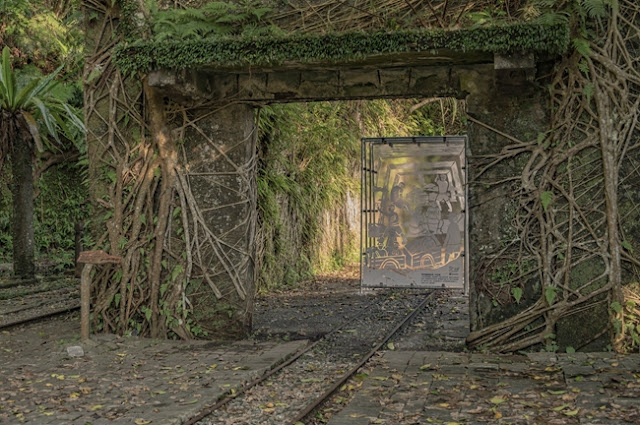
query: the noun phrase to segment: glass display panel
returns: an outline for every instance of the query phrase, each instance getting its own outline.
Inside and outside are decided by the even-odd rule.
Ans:
[[[362,257],[361,274],[363,287],[465,288],[465,244],[467,224],[466,209],[466,180],[465,137],[445,137],[363,139],[362,148],[363,171],[362,176]]]

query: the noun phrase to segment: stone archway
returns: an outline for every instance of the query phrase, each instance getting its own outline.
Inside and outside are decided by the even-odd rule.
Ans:
[[[466,99],[468,107],[467,114],[478,121],[468,121],[468,133],[470,141],[470,175],[473,176],[474,157],[500,150],[508,140],[500,136],[497,128],[515,137],[521,137],[542,132],[548,127],[548,115],[546,109],[546,95],[532,80],[534,70],[532,61],[510,61],[498,56],[494,63],[485,63],[443,66],[396,66],[373,68],[348,67],[329,71],[311,70],[273,70],[262,72],[221,72],[187,71],[180,73],[159,71],[151,75],[150,82],[168,96],[179,101],[211,99],[222,102],[233,100],[241,103],[224,106],[218,115],[203,110],[210,125],[205,126],[215,132],[217,140],[227,139],[230,143],[243,137],[249,131],[229,116],[244,115],[249,126],[253,104],[283,102],[418,97],[456,97]],[[482,189],[472,186],[470,197],[471,236],[470,251],[471,274],[470,287],[472,329],[479,329],[498,320],[501,313],[493,305],[490,312],[487,307],[488,300],[482,298],[474,286],[474,267],[485,253],[499,250],[499,237],[507,212],[501,203],[487,203],[482,199]],[[194,140],[188,144],[194,152],[194,158],[206,158],[206,148]],[[215,193],[216,182],[202,180],[201,191]],[[242,215],[234,214],[237,223],[244,221],[250,215],[248,211]],[[215,171],[216,165],[211,162],[199,166]],[[246,185],[239,193],[256,190]]]
[[[536,68],[545,67],[544,53],[535,64],[532,54],[502,55],[495,52],[509,45],[513,49],[511,30],[491,30],[497,41],[486,50],[465,51],[464,46],[430,48],[431,38],[408,41],[383,51],[354,54],[355,60],[340,56],[339,51],[320,61],[296,61],[295,57],[283,64],[230,65],[226,63],[185,64],[182,71],[164,71],[160,60],[148,70],[147,84],[164,103],[166,134],[174,134],[182,143],[178,175],[158,179],[175,178],[178,185],[189,188],[188,196],[180,196],[162,235],[188,231],[174,222],[188,223],[190,229],[183,255],[165,247],[172,263],[161,271],[178,281],[186,276],[197,276],[203,294],[195,300],[180,301],[183,310],[187,302],[196,319],[216,323],[215,327],[227,336],[243,334],[250,324],[253,306],[254,286],[253,242],[255,231],[255,130],[254,109],[261,104],[304,101],[424,97],[454,97],[467,99],[469,121],[468,132],[471,153],[469,174],[473,179],[474,155],[500,150],[507,139],[505,131],[516,137],[527,137],[545,130],[548,123],[545,91],[532,81]],[[124,139],[140,137],[144,141],[146,104],[140,97],[140,84],[117,69],[102,47],[117,37],[108,26],[101,26],[99,31],[89,31],[88,50],[94,52],[87,61],[86,96],[89,137],[91,190],[94,204],[106,210],[107,239],[113,253],[129,252],[129,269],[108,271],[103,275],[101,311],[118,310],[121,319],[136,301],[127,284],[111,285],[106,281],[114,278],[134,282],[149,254],[144,241],[138,246],[124,237],[122,201],[116,199],[126,192],[126,175],[137,173],[136,162],[127,162],[131,150]],[[486,253],[496,248],[506,212],[495,203],[486,203],[480,199],[482,191],[472,189],[470,199],[472,329],[477,329],[498,318],[486,313],[473,285],[475,267]],[[566,38],[566,28],[556,33],[525,26],[518,31],[537,36],[543,49],[555,52],[564,44],[556,40]],[[153,64],[154,45],[138,46],[118,50],[120,66],[130,72],[135,71],[123,64],[129,59],[146,57],[144,63]],[[168,312],[165,326],[184,338],[195,334],[174,312]],[[164,314],[158,306],[137,305],[155,322]],[[116,170],[116,181],[110,183],[103,168],[104,161]],[[138,129],[131,129],[128,120],[119,117],[129,114],[144,124]],[[155,298],[174,288],[156,282]],[[460,42],[456,37],[474,37],[473,33],[450,32],[453,41]],[[128,304],[123,308],[124,296],[111,306],[118,293],[129,293]],[[109,327],[123,331],[128,325],[115,320]],[[193,258],[192,247],[204,248]],[[127,103],[140,105],[140,112]],[[176,292],[175,297],[184,297],[184,293]]]

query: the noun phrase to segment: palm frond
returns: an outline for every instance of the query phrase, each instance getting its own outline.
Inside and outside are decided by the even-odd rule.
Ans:
[[[15,99],[15,108],[18,109],[23,105],[27,103],[29,98],[32,94],[34,89],[40,81],[34,78],[30,81],[23,87],[19,90],[18,94]]]
[[[40,112],[39,117],[42,119],[49,134],[51,136],[57,141],[55,142],[61,143],[58,134],[57,130],[56,125],[53,121],[53,117],[49,108],[40,98],[35,97],[31,99],[33,103]]]
[[[32,98],[40,96],[41,94],[50,92],[58,84],[54,80],[63,68],[63,66],[59,66],[56,70],[39,81],[37,85],[26,99],[24,105],[26,105],[30,102]]]
[[[11,66],[10,53],[9,49],[6,45],[2,52],[2,63],[0,69],[0,82],[4,87],[4,103],[6,103],[6,109],[10,109],[10,107],[13,103],[16,87],[15,81],[15,77]]]
[[[45,150],[41,140],[37,121],[33,116],[33,115],[26,111],[22,111],[22,115],[27,125],[37,150],[41,153]]]

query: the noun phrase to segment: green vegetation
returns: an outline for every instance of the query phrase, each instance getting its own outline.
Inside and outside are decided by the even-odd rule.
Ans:
[[[246,37],[253,37],[273,35],[281,32],[278,28],[262,20],[266,13],[270,12],[272,8],[255,6],[249,3],[240,4],[216,1],[207,3],[201,8],[158,10],[157,5],[152,2],[150,11],[152,20],[153,37],[154,41],[159,42],[170,40],[196,40],[223,35],[240,35]]]
[[[82,65],[82,54],[81,45],[83,36],[79,22],[80,15],[79,0],[0,0],[0,20],[3,24],[0,28],[0,42],[10,48],[16,66],[21,69],[28,65],[34,66],[46,72],[51,72],[61,64],[65,65],[65,74],[74,74],[79,75]]]
[[[553,54],[566,52],[569,41],[569,30],[567,24],[527,24],[519,23],[455,30],[400,30],[392,32],[377,32],[373,33],[355,32],[323,34],[305,34],[250,37],[216,37],[192,40],[135,41],[117,46],[114,51],[116,62],[125,74],[144,73],[156,69],[183,69],[204,66],[232,67],[249,66],[270,66],[292,61],[303,63],[324,62],[355,61],[373,55],[418,52],[439,49],[448,49],[459,52],[470,52],[477,51],[497,53],[510,53],[526,51]]]
[[[60,270],[70,267],[74,264],[74,249],[75,227],[76,223],[82,223],[87,219],[89,205],[84,166],[78,164],[74,155],[70,160],[54,165],[42,173],[35,185],[34,216],[35,256],[36,262],[40,259],[52,265],[55,270]],[[7,182],[10,181],[11,168],[6,166],[0,182],[0,242],[0,262],[10,263],[12,258],[11,213],[12,196]]]
[[[331,209],[339,209],[346,200],[347,194],[356,192],[358,183],[356,175],[359,144],[357,126],[349,116],[348,104],[319,103],[307,105],[274,105],[261,110],[260,128],[262,133],[260,147],[260,162],[258,182],[258,200],[263,246],[261,255],[263,264],[258,268],[261,288],[296,284],[302,279],[309,278],[317,267],[328,260],[318,256],[323,244],[323,231],[335,232],[339,229],[323,229],[321,225],[324,215]],[[346,246],[351,245],[351,252],[341,252],[336,262],[353,255],[353,235],[347,232],[336,237]]]
[[[77,1],[57,0],[0,0],[0,40],[4,46],[0,79],[0,108],[2,112],[0,129],[0,261],[16,261],[16,250],[29,264],[26,269],[14,266],[17,274],[31,274],[33,257],[45,256],[59,269],[73,263],[74,234],[73,225],[86,212],[83,207],[86,197],[86,147],[84,141],[84,125],[80,117],[82,106],[81,84],[78,80],[82,70],[82,33],[78,21],[80,14]],[[22,246],[18,239],[29,240],[28,246]],[[33,210],[34,201],[38,208]]]
[[[21,73],[12,69],[9,47],[4,47],[2,54],[2,60],[0,72],[0,107],[2,111],[0,118],[0,155],[1,161],[10,156],[12,181],[11,187],[13,206],[12,235],[14,275],[30,278],[35,274],[34,250],[33,197],[33,165],[36,152],[43,152],[46,145],[50,150],[54,142],[61,146],[61,137],[71,140],[79,139],[84,129],[79,110],[73,108],[67,101],[64,90],[59,90],[59,86],[55,79],[62,67],[45,77],[34,75],[25,76]]]
[[[347,102],[324,102],[304,104],[274,105],[261,109],[260,124],[258,191],[259,220],[261,236],[259,242],[258,286],[261,290],[296,285],[320,272],[340,268],[346,264],[359,261],[359,225],[349,218],[349,211],[359,217],[360,153],[360,138],[365,137],[451,134],[463,132],[456,100],[441,101],[387,100]]]

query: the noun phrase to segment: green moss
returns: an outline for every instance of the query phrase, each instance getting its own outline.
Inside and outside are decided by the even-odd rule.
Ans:
[[[456,30],[408,30],[370,33],[358,32],[337,33],[324,35],[306,34],[253,38],[212,38],[189,41],[165,41],[161,42],[141,41],[122,43],[115,48],[115,61],[124,73],[147,72],[156,69],[181,69],[207,67],[273,66],[289,62],[309,63],[318,62],[336,62],[362,59],[374,55],[420,52],[438,49],[449,49],[460,53],[480,51],[506,54],[516,52],[530,51],[540,53],[559,54],[567,50],[569,39],[569,29],[565,24],[555,25],[510,24],[506,25]]]

